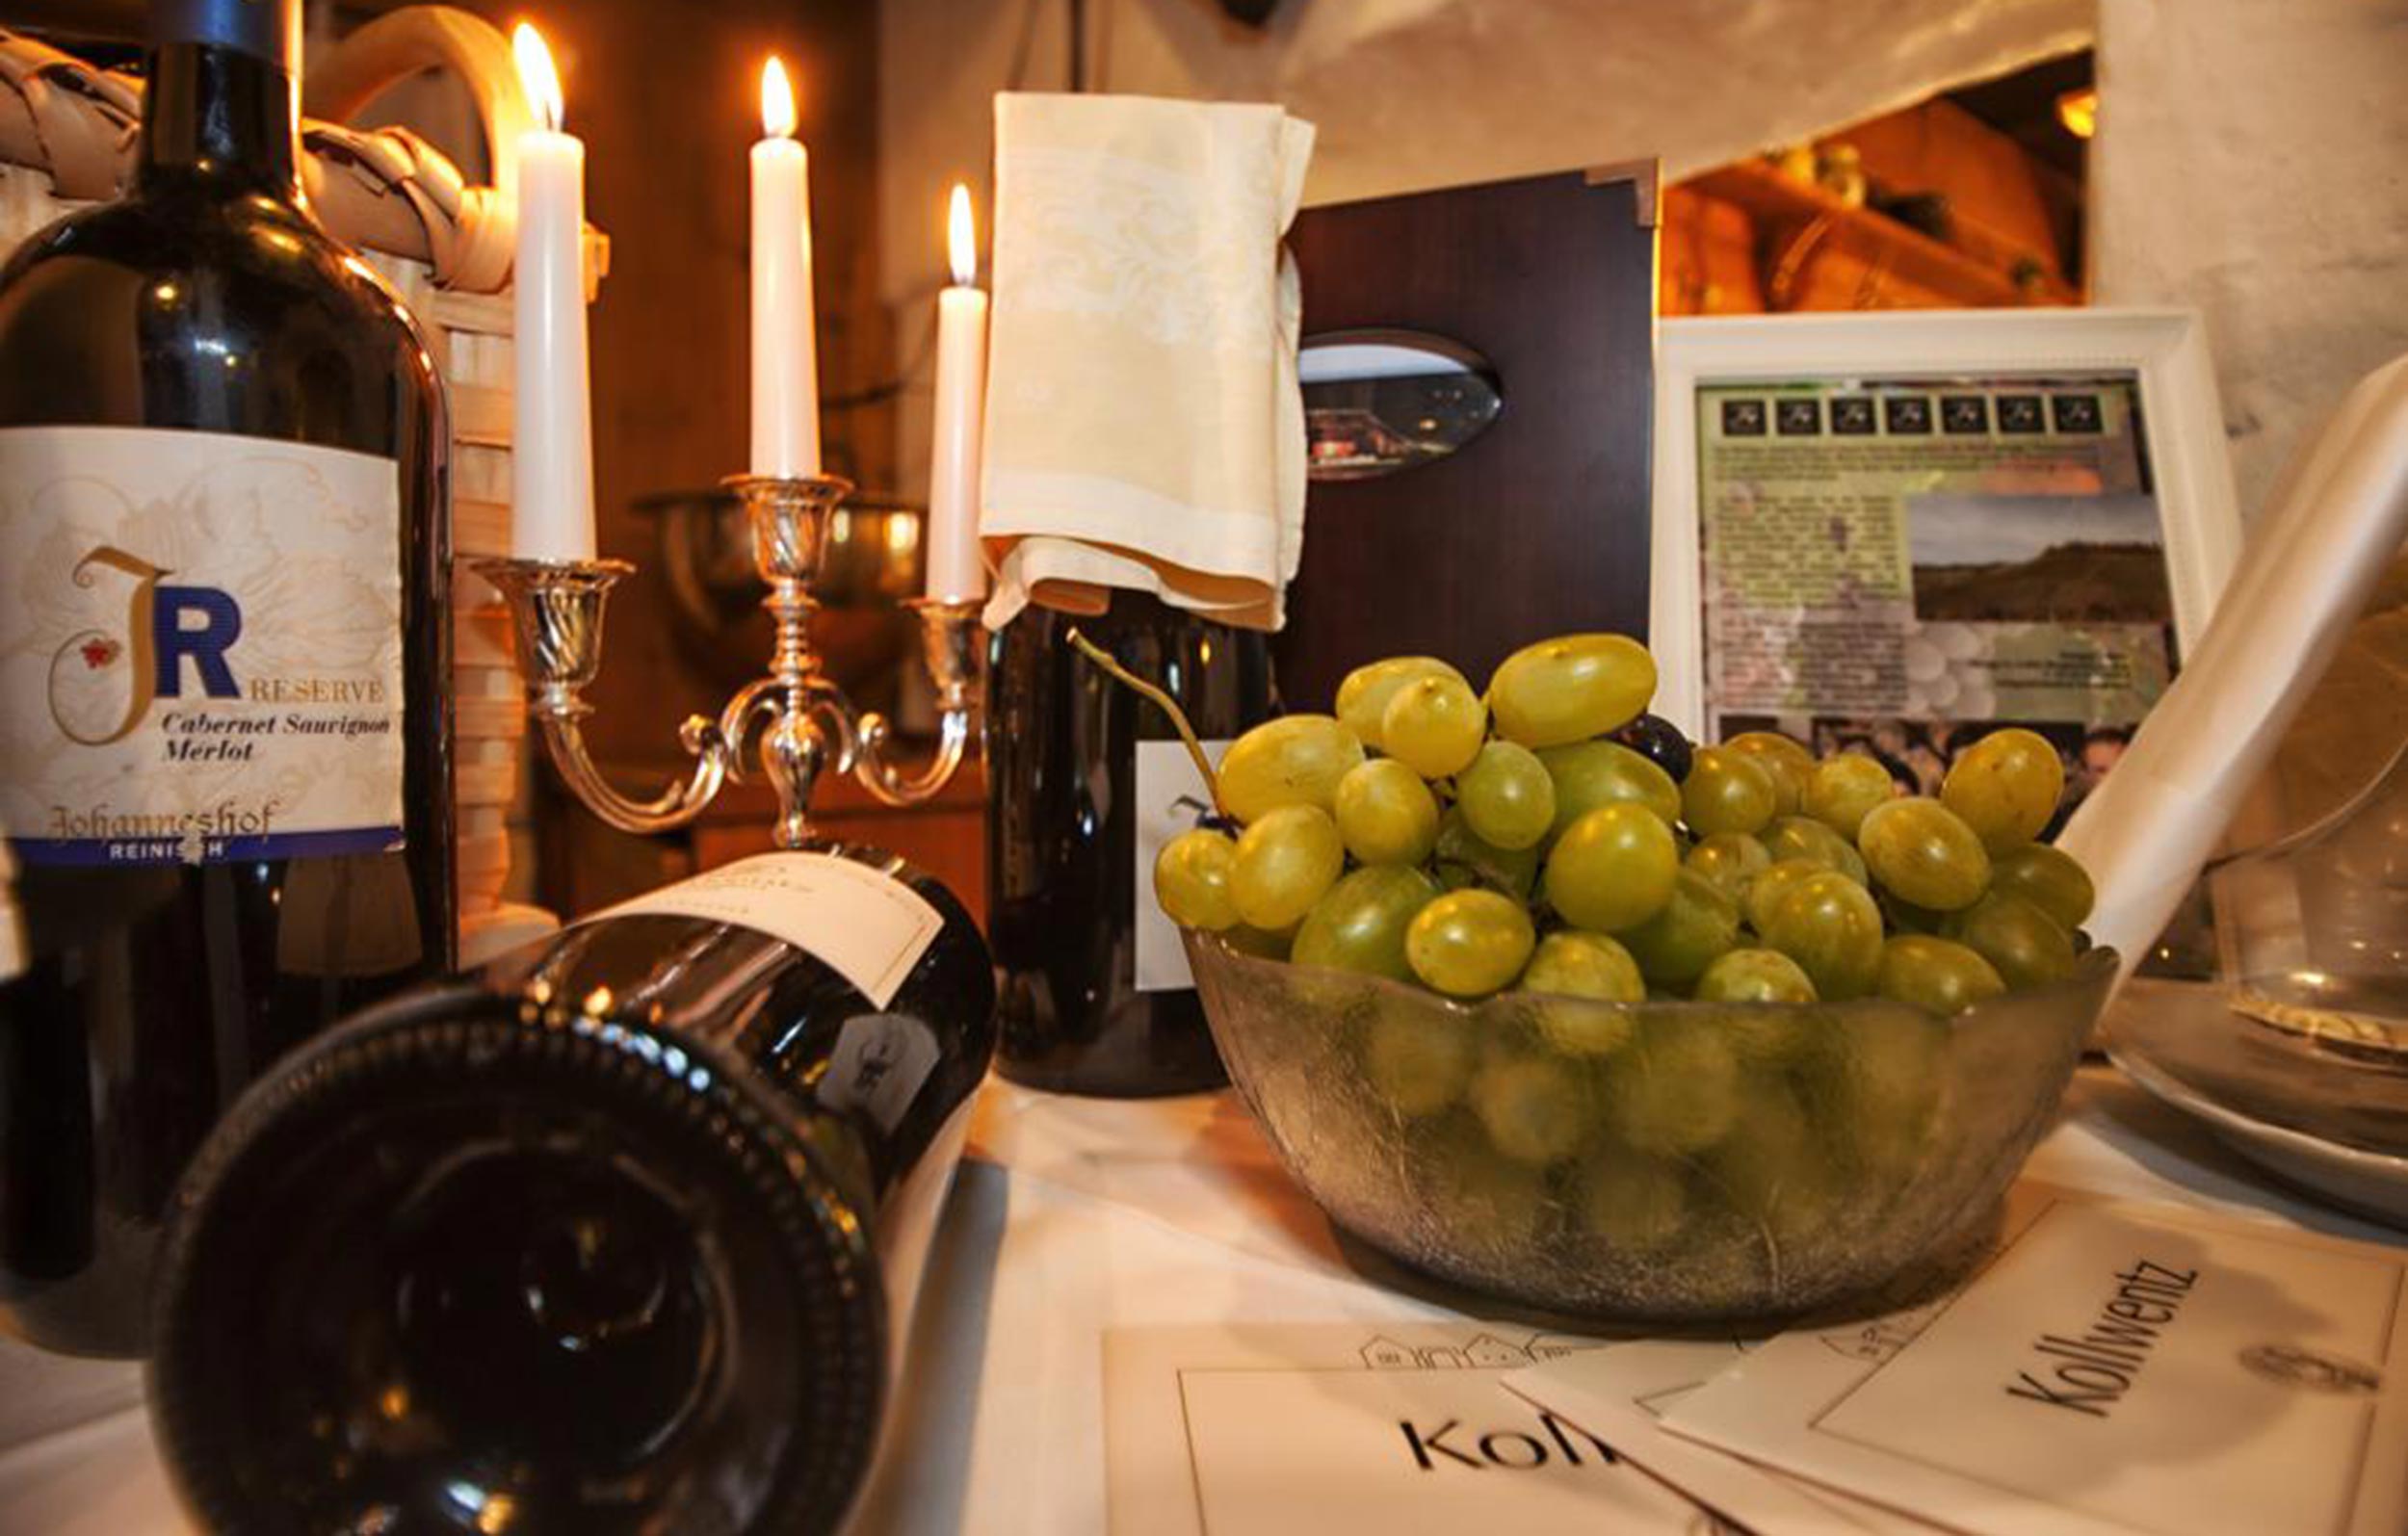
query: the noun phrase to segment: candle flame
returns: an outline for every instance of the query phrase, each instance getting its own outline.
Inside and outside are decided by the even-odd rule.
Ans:
[[[512,32],[512,47],[521,83],[532,109],[546,130],[559,132],[565,113],[561,83],[552,56],[540,34],[531,23],[519,22]]]
[[[772,138],[791,138],[797,130],[798,115],[794,91],[781,62],[772,55],[764,67],[761,88],[761,109],[765,135]]]
[[[954,280],[959,286],[973,283],[977,270],[977,253],[971,203],[966,184],[956,183],[952,190],[950,202],[948,239],[950,262]]]
[[[2063,93],[2056,100],[2056,111],[2060,122],[2068,132],[2080,139],[2088,140],[2095,137],[2099,97],[2096,88],[2083,88]]]

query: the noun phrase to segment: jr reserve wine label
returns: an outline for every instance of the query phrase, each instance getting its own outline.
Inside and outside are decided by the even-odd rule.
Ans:
[[[314,446],[189,430],[38,427],[0,432],[0,820],[26,863],[68,865],[210,863],[391,850],[403,846],[403,695],[398,464],[390,458]]]

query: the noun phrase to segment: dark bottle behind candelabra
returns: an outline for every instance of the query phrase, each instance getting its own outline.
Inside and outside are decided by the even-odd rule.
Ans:
[[[935,1220],[994,1042],[992,964],[972,920],[941,884],[888,854],[839,848],[760,855],[637,900],[459,977],[393,999],[312,1043],[243,1099],[196,1160],[163,1260],[152,1394],[159,1445],[191,1505],[212,1528],[271,1536],[338,1531],[513,1531],[705,1536],[828,1530],[842,1522],[869,1469]]]
[[[323,231],[305,204],[297,169],[300,0],[154,0],[140,156],[127,196],[68,217],[30,239],[0,274],[0,822],[15,843],[30,951],[22,976],[0,986],[0,1311],[35,1342],[76,1352],[138,1354],[157,1218],[185,1162],[222,1106],[281,1054],[344,1014],[449,966],[456,940],[449,725],[447,433],[439,378],[407,313],[367,265]]]
[[[992,644],[985,754],[989,787],[989,929],[1001,974],[999,1070],[1013,1080],[1051,1089],[1118,1097],[1211,1089],[1226,1080],[1171,927],[1152,910],[1150,871],[1140,870],[1140,821],[1184,828],[1209,808],[1164,713],[1082,656],[1065,639],[1073,627],[1135,674],[1159,684],[1181,705],[1205,742],[1230,740],[1274,712],[1274,692],[1267,637],[1204,619],[1140,592],[1116,591],[1105,615],[1076,617],[1034,606],[1012,620]]]

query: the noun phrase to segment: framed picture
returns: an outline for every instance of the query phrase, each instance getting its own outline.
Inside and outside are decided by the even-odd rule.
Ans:
[[[2110,764],[2198,638],[2234,565],[2240,537],[2218,403],[2198,317],[2186,311],[2066,310],[1678,319],[1662,323],[1658,362],[1649,640],[1662,673],[1656,709],[1702,741],[1758,728],[1781,729],[1824,752],[1854,747],[1879,757],[1910,793],[1934,793],[1955,749],[2001,724],[2028,725],[2057,743],[2069,768],[2068,808]]]

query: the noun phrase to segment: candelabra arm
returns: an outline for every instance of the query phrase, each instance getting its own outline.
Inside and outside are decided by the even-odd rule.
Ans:
[[[916,774],[907,774],[886,759],[885,748],[893,738],[890,722],[874,713],[861,718],[855,776],[874,796],[888,805],[906,806],[924,802],[942,791],[959,768],[978,718],[984,660],[983,634],[978,623],[979,605],[975,602],[924,599],[906,604],[920,619],[925,661],[936,690],[940,716],[938,744],[933,758]]]
[[[882,803],[897,807],[920,804],[943,790],[959,768],[965,755],[971,721],[967,712],[948,712],[941,717],[939,742],[934,755],[919,773],[906,775],[886,760],[883,748],[892,736],[889,722],[875,713],[864,717],[860,725],[861,748],[855,768],[856,778]]]
[[[741,695],[720,722],[689,717],[680,733],[685,750],[696,760],[687,778],[649,799],[635,799],[614,789],[591,757],[582,736],[582,719],[592,711],[582,695],[598,672],[608,589],[634,569],[625,561],[487,559],[475,561],[474,569],[504,595],[512,616],[521,664],[526,674],[530,714],[541,726],[548,755],[574,794],[606,823],[623,831],[644,834],[675,829],[692,821],[733,769],[747,699]]]
[[[689,717],[680,733],[682,742],[696,758],[684,783],[674,783],[650,799],[637,800],[613,788],[584,743],[578,714],[538,712],[548,755],[563,780],[579,800],[609,825],[630,833],[648,834],[676,829],[691,823],[719,792],[736,758],[716,724],[699,716]]]

